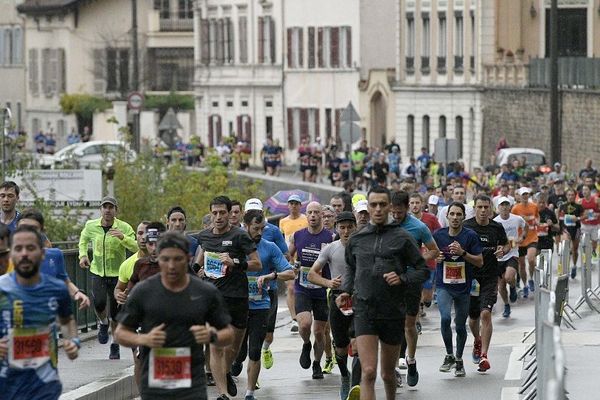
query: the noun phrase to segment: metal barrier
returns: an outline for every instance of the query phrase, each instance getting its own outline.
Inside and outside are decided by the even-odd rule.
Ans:
[[[91,275],[88,270],[85,270],[79,267],[78,249],[63,250],[66,271],[70,279],[77,287],[91,298],[91,289],[92,285],[91,280]],[[79,310],[78,305],[74,303],[73,306],[73,313],[78,325],[79,330],[84,333],[89,331],[91,329],[97,329],[97,321],[93,306],[93,305],[84,310]],[[92,256],[91,250],[89,253],[90,261]]]
[[[600,313],[600,311],[593,303],[592,297],[600,301],[600,297],[592,290],[592,245],[591,236],[586,233],[582,235],[580,242],[581,264],[581,295],[577,301],[574,308],[576,310],[584,304],[587,304],[589,308],[598,313]]]

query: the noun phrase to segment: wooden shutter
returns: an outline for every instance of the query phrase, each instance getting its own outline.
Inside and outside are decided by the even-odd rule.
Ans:
[[[339,58],[339,31],[340,31],[339,27],[332,27],[330,31],[330,36],[331,40],[330,47],[330,60],[332,68],[336,68],[340,67]]]
[[[201,43],[201,64],[208,65],[210,61],[210,44],[209,40],[210,40],[209,36],[210,34],[209,23],[208,19],[201,19],[200,23],[201,27],[201,35],[200,39]]]
[[[287,108],[287,128],[288,148],[293,150],[296,146],[295,145],[293,127],[293,109],[291,108]]]
[[[300,110],[300,137],[301,139],[308,138],[309,134],[308,125],[308,109],[304,108],[303,108],[301,109]]]
[[[236,118],[236,133],[238,138],[243,138],[243,132],[242,115],[238,115]]]
[[[304,62],[303,53],[304,55],[303,47],[304,45],[303,28],[298,28],[298,40],[299,44],[298,53],[298,65],[300,68],[304,68]]]
[[[214,146],[214,140],[213,121],[213,116],[209,116],[208,119],[208,144],[209,148],[213,148]]]
[[[44,95],[49,96],[51,92],[50,71],[50,49],[46,48],[42,50],[42,63],[41,61],[42,68],[42,78],[41,83],[42,87],[42,91]]]
[[[348,67],[352,67],[352,39],[351,26],[347,26],[345,30],[346,32],[346,58],[347,56],[346,65]]]
[[[264,63],[264,18],[262,17],[258,17],[258,63]]]
[[[57,93],[62,93],[66,92],[66,64],[65,51],[62,47],[61,49],[57,49],[57,88],[56,86]]]
[[[222,140],[222,123],[221,116],[217,115],[215,116],[216,120],[217,140],[217,144],[220,144]]]
[[[318,56],[318,65],[319,69],[324,67],[323,46],[323,28],[319,26],[318,31],[318,44],[317,48]]]
[[[270,31],[269,37],[270,41],[269,42],[270,58],[271,64],[275,64],[276,58],[276,50],[275,52],[276,46],[275,25],[275,20],[271,17],[269,17],[269,33]]]
[[[223,65],[224,61],[224,23],[223,19],[218,19],[216,27],[217,33],[216,54],[216,58],[217,64]]]
[[[120,49],[119,52],[119,91],[124,94],[129,91],[129,49]]]
[[[240,63],[247,63],[248,59],[247,54],[248,56],[247,47],[247,20],[246,16],[241,16],[238,21],[239,27],[239,39],[240,53],[239,58]]]
[[[247,141],[250,145],[251,147],[252,143],[252,136],[251,121],[251,117],[248,115],[245,116],[244,127],[244,135],[243,139]]]
[[[318,137],[322,136],[320,134],[320,110],[317,108],[314,109],[315,119],[315,124],[314,131],[316,136]],[[326,141],[322,141],[322,143],[326,143]]]
[[[325,112],[325,135],[327,139],[331,138],[332,136],[332,128],[331,113],[331,109],[326,107]],[[327,143],[327,141],[324,142]]]
[[[292,48],[293,32],[293,28],[288,28],[287,31],[287,60],[288,68],[293,68],[292,61],[293,57],[292,56],[293,49]]]
[[[228,59],[226,60],[229,64],[234,62],[234,32],[233,25],[231,19],[232,18],[226,18],[227,35],[227,39]]]
[[[309,27],[308,30],[308,68],[315,68],[315,28],[313,27]]]
[[[35,96],[39,94],[39,82],[38,59],[38,53],[37,49],[29,49],[28,53],[29,61],[29,87],[31,94]]]
[[[103,94],[106,90],[105,86],[106,82],[105,80],[106,62],[106,51],[103,49],[93,49],[93,56],[94,64],[93,68],[94,78],[94,84],[93,89],[94,93],[99,94]]]
[[[335,130],[336,140],[340,138],[340,120],[343,109],[336,109],[335,112]]]

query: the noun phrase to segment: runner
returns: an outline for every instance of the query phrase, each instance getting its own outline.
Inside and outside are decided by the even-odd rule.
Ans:
[[[330,205],[334,208],[335,213],[338,214],[344,211],[344,202],[341,196],[339,194],[331,197],[330,201]]]
[[[499,277],[503,275],[498,266],[498,259],[503,257],[510,249],[505,230],[501,224],[491,219],[492,211],[492,200],[486,195],[479,194],[475,199],[476,216],[465,221],[463,227],[472,229],[478,235],[483,255],[483,266],[473,271],[473,277],[469,311],[469,326],[474,337],[473,356],[473,362],[478,365],[478,372],[483,373],[490,369],[490,364],[488,354],[493,328],[491,312],[497,300],[498,285]]]
[[[101,200],[101,218],[91,220],[86,223],[80,235],[79,244],[79,266],[84,269],[89,269],[92,280],[92,295],[95,311],[99,321],[98,340],[101,344],[106,344],[109,339],[109,316],[111,331],[113,335],[113,342],[110,347],[109,359],[118,359],[120,355],[119,345],[114,341],[114,330],[117,324],[116,317],[118,305],[114,296],[114,289],[118,282],[119,267],[126,258],[126,250],[137,253],[138,249],[134,231],[129,224],[116,218],[118,210],[117,199],[107,196]],[[90,264],[88,257],[88,246],[91,241],[94,255]]]
[[[237,227],[241,227],[242,217],[241,203],[239,201],[235,200],[231,200],[232,205],[230,214],[229,219],[229,223],[233,226]]]
[[[247,272],[249,287],[249,307],[248,326],[242,349],[239,352],[245,356],[247,353],[249,360],[247,370],[247,388],[245,400],[255,400],[254,393],[260,372],[260,366],[261,351],[268,329],[271,305],[268,288],[270,283],[279,280],[285,281],[294,279],[295,275],[292,267],[275,244],[262,238],[266,223],[262,210],[248,210],[244,215],[244,223],[250,237],[256,244],[258,253],[261,260],[262,270],[257,272]]]
[[[330,322],[328,320],[325,327],[325,350],[326,360],[323,369],[323,373],[330,374],[334,368],[335,362],[332,343]],[[332,240],[335,240],[337,235],[335,220],[336,214],[334,208],[329,205],[322,205],[322,211],[323,227],[331,232],[332,232]]]
[[[567,201],[560,206],[559,211],[559,220],[563,234],[563,238],[572,242],[571,249],[572,259],[573,263],[571,269],[571,278],[575,279],[577,271],[576,266],[577,266],[581,224],[580,220],[584,211],[582,205],[575,202],[576,198],[575,189],[568,189],[566,192]]]
[[[233,341],[234,331],[229,323],[231,319],[221,294],[214,286],[195,277],[188,273],[189,257],[189,242],[183,234],[171,231],[164,234],[157,246],[160,273],[138,284],[128,298],[123,310],[119,315],[119,324],[116,331],[117,341],[126,347],[139,347],[142,367],[141,393],[142,399],[207,399],[204,371],[204,357],[202,349],[203,344],[211,343],[211,349],[230,345]]]
[[[448,206],[447,218],[449,226],[436,231],[433,236],[441,251],[436,269],[436,289],[438,306],[441,318],[441,331],[446,350],[446,354],[443,364],[439,367],[440,372],[450,372],[453,367],[455,370],[455,376],[462,377],[466,375],[462,356],[467,338],[466,321],[469,314],[469,304],[474,268],[480,268],[483,264],[482,249],[477,234],[470,229],[463,227],[465,212],[465,204],[454,202]],[[456,353],[453,349],[453,337],[451,325],[453,304],[455,309]]]
[[[600,222],[600,198],[596,195],[592,197],[591,188],[587,185],[582,186],[582,192],[583,196],[580,200],[583,211],[583,215],[581,219],[581,232],[590,236],[592,245],[592,257],[594,260],[598,257],[596,252],[598,241],[598,230]]]
[[[144,280],[160,272],[160,268],[157,259],[157,243],[162,235],[166,232],[166,227],[160,222],[151,222],[146,226],[145,233],[145,242],[148,256],[137,260],[134,265],[132,273],[127,286],[127,291],[130,293],[135,285]]]
[[[0,277],[0,313],[4,316],[0,320],[0,384],[3,399],[18,400],[43,399],[53,400],[60,397],[62,388],[57,369],[58,334],[57,321],[59,322],[63,336],[63,348],[69,359],[73,360],[78,357],[78,351],[81,346],[80,340],[77,336],[77,326],[72,314],[71,301],[65,282],[40,272],[42,260],[44,256],[43,239],[40,233],[32,227],[26,225],[16,228],[12,237],[11,258],[16,270]]]
[[[185,210],[179,206],[174,206],[169,209],[167,213],[167,231],[176,231],[180,232],[185,233],[187,226],[187,218]],[[196,253],[198,247],[198,243],[195,237],[191,235],[186,234],[186,236],[190,242],[190,247],[189,251],[191,256],[192,261]]]
[[[312,174],[310,162],[311,162],[312,154],[311,149],[306,138],[303,138],[298,148],[298,157],[300,168],[300,172],[302,176],[302,180],[310,182],[312,178],[311,174]]]
[[[538,251],[546,249],[553,250],[554,236],[560,236],[560,226],[555,213],[548,208],[548,195],[540,195],[537,202],[540,218],[540,223],[537,230],[538,238]]]
[[[523,286],[523,297],[528,298],[529,293],[535,291],[534,273],[536,264],[537,248],[537,226],[540,220],[537,206],[530,199],[531,189],[527,187],[522,187],[516,191],[520,201],[513,207],[511,212],[522,217],[527,224],[527,228],[525,237],[519,245],[519,273]],[[525,263],[526,258],[529,268],[529,281],[527,281],[527,271]]]
[[[498,290],[504,303],[503,317],[508,318],[511,313],[511,303],[516,302],[518,296],[516,286],[517,272],[519,265],[518,256],[519,258],[518,246],[526,236],[527,232],[527,224],[523,218],[510,212],[513,203],[509,197],[499,197],[495,203],[500,214],[494,218],[495,222],[502,224],[509,242],[510,248],[503,257],[498,260],[499,271],[502,275],[498,283]],[[509,302],[509,294],[506,288],[508,283],[510,290],[510,303]],[[538,249],[541,242],[541,239],[538,243]],[[551,214],[553,212],[547,211]]]
[[[295,293],[296,317],[298,322],[300,335],[303,341],[300,364],[303,369],[309,369],[311,365],[310,352],[313,346],[310,340],[312,326],[314,337],[314,360],[312,364],[312,379],[323,379],[323,373],[320,363],[325,347],[325,326],[328,320],[328,309],[325,289],[309,282],[307,277],[311,267],[327,244],[332,243],[333,233],[324,228],[322,222],[322,206],[317,202],[310,202],[307,207],[308,227],[294,233],[290,245],[290,254],[293,258],[296,254],[299,265],[299,272],[294,284]],[[329,265],[323,269],[323,277],[330,279]]]
[[[223,294],[226,308],[231,316],[231,324],[233,328],[233,343],[225,348],[210,346],[210,357],[211,371],[222,399],[227,399],[226,392],[233,396],[237,395],[237,388],[230,371],[233,362],[237,356],[242,342],[244,338],[248,320],[248,281],[246,271],[260,271],[261,265],[255,245],[246,232],[239,228],[231,226],[229,222],[229,217],[231,210],[231,200],[225,196],[217,196],[210,202],[210,209],[212,216],[212,228],[201,231],[197,237],[201,249],[196,262],[200,265],[199,276],[204,277],[215,285]]]
[[[326,246],[312,266],[308,275],[308,280],[313,283],[322,287],[330,289],[328,294],[329,320],[335,345],[335,356],[341,375],[340,400],[346,400],[350,390],[350,374],[347,367],[348,349],[350,342],[350,329],[352,322],[352,312],[351,303],[344,305],[341,309],[336,306],[336,299],[340,293],[339,287],[346,272],[345,249],[350,237],[356,230],[356,220],[353,214],[349,212],[342,212],[336,216],[335,223],[336,228],[341,238]],[[332,279],[327,279],[321,275],[326,265],[329,265]]]
[[[288,249],[294,233],[308,226],[307,216],[301,213],[301,198],[297,195],[294,194],[289,196],[287,203],[290,214],[279,221],[279,226],[285,238],[288,247]],[[298,332],[298,325],[296,319],[294,281],[286,281],[286,300],[292,321],[291,332]]]
[[[452,190],[452,202],[458,202],[465,205],[465,210],[466,212],[465,219],[470,219],[475,215],[474,208],[466,204],[466,191],[464,187],[460,185],[455,185]],[[449,227],[447,217],[449,205],[447,205],[439,209],[437,216],[441,227]]]
[[[417,385],[419,377],[415,358],[418,336],[419,333],[416,325],[420,308],[423,285],[421,284],[409,284],[404,289],[404,295],[405,311],[406,315],[404,328],[405,336],[402,342],[400,354],[405,360],[407,365],[407,384],[412,387]],[[427,249],[423,256],[425,261],[435,260],[439,254],[439,250],[434,240],[428,227],[422,222],[412,215],[408,214],[409,202],[409,194],[405,192],[395,192],[392,197],[392,202],[391,213],[395,223],[407,231],[415,241],[419,250],[424,245]],[[429,280],[431,275],[429,269],[427,269],[427,280]],[[402,376],[398,373],[396,373],[397,378]],[[400,377],[397,385],[401,385]]]
[[[386,188],[376,187],[368,193],[368,201],[371,223],[350,237],[345,254],[347,268],[340,287],[341,292],[336,299],[337,306],[344,308],[351,296],[354,313],[354,326],[358,351],[360,355],[362,371],[360,390],[362,400],[375,399],[375,385],[379,347],[381,347],[381,376],[384,382],[387,400],[395,399],[396,381],[394,369],[397,362],[404,329],[405,308],[404,303],[406,284],[420,285],[426,280],[428,271],[424,261],[412,238],[396,224],[387,224],[391,207],[391,194]],[[358,388],[353,387],[350,394],[353,395]]]
[[[359,200],[354,207],[354,214],[357,221],[357,230],[360,230],[365,227],[369,224],[370,217],[368,204],[368,200]]]
[[[19,200],[20,190],[19,186],[14,181],[4,181],[0,186],[0,222],[8,226],[8,228],[11,233],[15,231],[17,227],[17,222],[20,217],[20,213],[16,209],[16,205]]]

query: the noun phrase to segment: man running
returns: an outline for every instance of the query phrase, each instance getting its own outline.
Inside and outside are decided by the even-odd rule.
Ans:
[[[211,348],[228,346],[233,340],[233,330],[229,323],[231,319],[219,290],[212,285],[188,273],[189,257],[189,242],[183,234],[171,231],[164,234],[157,246],[160,274],[155,275],[138,284],[130,294],[123,310],[119,315],[119,324],[116,331],[118,343],[131,348],[139,347],[142,367],[141,395],[144,400],[149,399],[207,399],[204,369],[203,344],[211,343]]]
[[[451,202],[458,202],[465,205],[465,211],[466,213],[465,218],[467,219],[471,218],[475,215],[474,208],[466,203],[466,188],[460,185],[457,185],[452,188],[452,198]],[[447,217],[449,204],[439,209],[437,216],[441,227],[449,227]]]
[[[58,334],[56,321],[60,324],[63,336],[63,348],[69,359],[74,360],[77,356],[81,343],[77,335],[77,326],[72,314],[71,301],[65,282],[40,272],[41,263],[44,256],[43,239],[41,235],[35,228],[26,225],[16,228],[12,236],[11,257],[16,271],[0,277],[0,312],[3,317],[0,321],[0,385],[2,399],[17,400],[44,399],[52,400],[60,398],[62,388],[57,369]]]
[[[157,260],[157,243],[166,230],[166,227],[160,222],[151,222],[146,226],[145,235],[145,242],[148,254],[148,256],[137,260],[135,264],[127,286],[128,292],[131,292],[134,286],[140,282],[160,272],[160,267]]]
[[[302,349],[299,361],[302,368],[308,370],[311,366],[311,360],[310,353],[313,346],[310,340],[312,326],[314,337],[314,360],[312,364],[312,379],[323,379],[323,373],[320,363],[325,347],[325,326],[328,320],[328,309],[325,289],[308,281],[308,274],[313,264],[318,258],[325,246],[333,241],[333,233],[324,228],[322,222],[322,206],[317,202],[310,202],[307,207],[308,227],[295,232],[291,238],[290,249],[290,255],[293,257],[297,255],[297,260],[300,265],[298,276],[294,283],[295,301],[299,333],[303,341]],[[329,265],[323,269],[323,277],[330,279]]]
[[[592,196],[591,189],[588,185],[582,185],[582,191],[583,197],[579,200],[583,209],[583,215],[581,219],[581,230],[582,234],[587,234],[591,237],[592,249],[592,258],[597,258],[596,252],[598,241],[598,230],[600,223],[600,198],[596,195]]]
[[[167,230],[172,231],[176,231],[180,232],[185,233],[187,226],[187,218],[185,210],[179,206],[174,206],[168,210],[167,215]],[[190,253],[192,260],[196,253],[198,246],[197,240],[194,236],[190,235],[186,235],[190,243]]]
[[[578,252],[579,248],[581,221],[580,221],[584,211],[581,204],[576,203],[576,194],[574,189],[568,189],[566,192],[567,201],[560,206],[559,211],[559,219],[564,239],[571,241],[571,253],[573,263],[571,269],[571,278],[575,279],[577,271]]]
[[[231,316],[231,323],[233,331],[233,343],[225,348],[211,346],[210,362],[211,370],[220,394],[220,399],[227,399],[227,393],[234,397],[237,393],[237,388],[230,371],[231,366],[237,355],[245,335],[248,319],[248,281],[246,271],[261,271],[261,265],[255,245],[246,232],[239,228],[230,225],[229,216],[232,205],[231,200],[225,196],[217,196],[210,202],[210,209],[212,217],[212,228],[201,231],[197,237],[201,249],[198,255],[197,262],[200,266],[199,275],[209,280],[220,290],[224,298],[226,308]]]
[[[482,250],[483,258],[483,265],[474,271],[469,310],[469,325],[475,341],[473,348],[473,362],[478,364],[478,372],[483,373],[490,369],[490,364],[488,358],[488,352],[493,330],[491,311],[497,300],[498,282],[501,273],[498,266],[498,259],[503,257],[510,249],[505,230],[501,224],[491,219],[492,211],[492,201],[487,195],[479,194],[475,199],[475,217],[464,222],[464,227],[472,229],[478,235]]]
[[[400,352],[402,356],[404,346],[404,354],[407,365],[407,384],[412,387],[418,383],[419,376],[415,359],[418,336],[416,324],[421,302],[422,284],[418,285],[407,285],[404,290],[405,298],[406,316],[404,329],[405,333],[405,338]],[[423,245],[428,249],[423,255],[424,261],[435,260],[439,254],[439,250],[434,240],[428,227],[422,222],[412,215],[408,214],[409,202],[409,194],[405,192],[397,192],[392,195],[392,203],[391,211],[394,222],[398,224],[411,235],[420,250]],[[431,274],[428,268],[427,273],[427,279],[429,279]],[[395,374],[400,378],[401,374]]]
[[[18,210],[16,210],[16,205],[19,200],[20,190],[19,186],[14,181],[4,181],[0,186],[0,222],[6,225],[11,233],[16,230],[20,214]]]
[[[523,297],[528,298],[529,292],[535,291],[534,273],[536,264],[537,248],[537,226],[539,223],[539,212],[536,204],[530,201],[531,188],[525,187],[521,187],[516,194],[520,196],[519,203],[514,205],[511,212],[516,215],[521,216],[527,224],[527,229],[525,237],[519,245],[519,272],[523,285]],[[526,259],[528,265],[529,281],[527,281]]]
[[[136,233],[136,240],[138,247],[138,251],[123,262],[119,268],[118,282],[114,290],[114,295],[116,300],[119,305],[124,305],[128,295],[127,287],[133,271],[133,269],[137,260],[149,256],[149,253],[146,246],[146,227],[151,222],[143,221],[137,226]]]
[[[498,283],[499,294],[504,302],[503,318],[510,318],[511,308],[510,303],[512,303],[516,302],[518,296],[516,286],[516,281],[518,265],[518,246],[525,237],[527,233],[527,224],[523,218],[510,212],[513,203],[509,197],[499,197],[495,203],[500,214],[494,218],[494,221],[501,224],[505,231],[509,244],[509,249],[504,256],[498,260],[499,271],[502,275]],[[508,283],[510,290],[510,302],[509,304],[509,294],[506,287]]]
[[[433,236],[441,251],[436,269],[436,289],[438,306],[441,318],[441,331],[446,350],[446,355],[442,364],[439,368],[440,372],[449,372],[454,368],[456,377],[465,377],[465,371],[462,356],[467,338],[466,321],[469,314],[469,304],[474,268],[480,268],[483,264],[482,249],[477,234],[470,229],[462,227],[465,216],[465,207],[463,203],[455,202],[449,205],[447,214],[448,226],[435,232]],[[452,327],[452,308],[453,304],[455,313],[456,348],[454,353]]]
[[[354,326],[358,351],[360,355],[362,371],[360,390],[362,400],[375,399],[375,385],[379,347],[381,347],[381,376],[384,382],[387,400],[395,399],[396,386],[395,369],[404,332],[405,307],[404,302],[407,285],[420,285],[427,279],[428,270],[413,239],[397,224],[387,224],[391,207],[391,196],[388,189],[377,186],[370,190],[367,199],[371,223],[350,237],[345,254],[347,269],[336,302],[340,308],[351,298],[354,312]]]
[[[341,311],[336,304],[336,299],[341,293],[339,289],[346,271],[345,251],[349,238],[356,230],[356,220],[352,212],[342,212],[336,215],[335,226],[341,238],[326,246],[312,266],[308,275],[308,280],[313,283],[322,287],[330,289],[328,298],[329,312],[329,318],[335,346],[335,356],[341,375],[340,400],[346,400],[350,390],[350,374],[347,367],[348,353],[348,347],[350,343],[350,329],[352,321],[352,311],[351,302],[343,305]],[[329,264],[331,279],[323,278],[322,271]]]
[[[101,202],[101,218],[91,220],[86,223],[80,235],[79,244],[79,266],[84,269],[89,269],[92,279],[92,297],[96,314],[99,321],[98,340],[101,344],[106,344],[110,338],[108,332],[110,316],[110,326],[113,336],[113,342],[110,347],[109,359],[118,359],[120,355],[119,345],[114,341],[114,330],[117,324],[116,317],[118,305],[114,296],[114,290],[118,281],[119,267],[126,258],[126,249],[133,253],[138,251],[135,234],[131,226],[125,222],[116,218],[118,210],[117,199],[106,195]],[[91,263],[88,257],[88,244],[92,242],[93,256]]]

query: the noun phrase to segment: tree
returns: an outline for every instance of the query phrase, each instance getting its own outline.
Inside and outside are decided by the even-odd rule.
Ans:
[[[113,106],[112,103],[106,99],[86,94],[64,94],[61,96],[60,103],[61,109],[64,114],[75,114],[78,126],[78,130],[81,134],[86,125],[92,129],[93,119],[94,112],[101,112]]]

